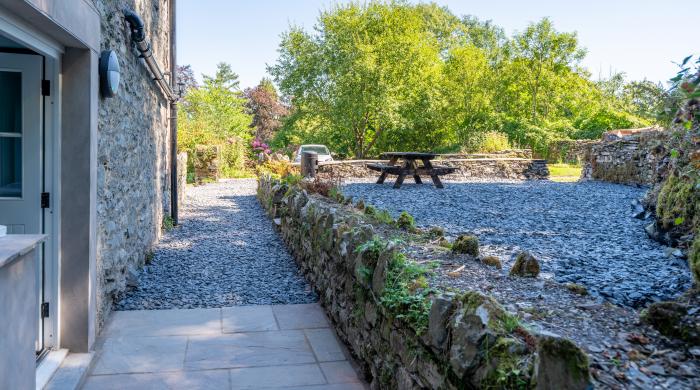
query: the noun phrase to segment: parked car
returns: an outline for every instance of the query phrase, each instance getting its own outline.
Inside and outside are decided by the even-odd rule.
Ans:
[[[303,152],[316,152],[318,155],[318,163],[322,162],[333,161],[332,155],[328,148],[324,145],[301,145],[295,153],[294,163],[301,163],[301,157]]]

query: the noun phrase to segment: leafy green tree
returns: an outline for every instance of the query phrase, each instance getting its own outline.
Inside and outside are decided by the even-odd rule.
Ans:
[[[283,36],[278,63],[269,69],[283,92],[291,97],[296,112],[292,120],[304,119],[313,121],[339,151],[361,157],[370,154],[376,144],[384,139],[390,144],[393,129],[415,130],[413,125],[405,120],[407,113],[432,102],[433,86],[439,76],[439,46],[437,37],[426,30],[423,15],[410,6],[400,3],[383,4],[374,2],[364,6],[353,4],[338,7],[322,13],[315,29],[317,33],[314,37],[295,27]]]
[[[623,76],[599,82],[592,81],[590,74],[578,65],[586,52],[579,45],[576,33],[558,32],[547,17],[508,39],[501,27],[471,16],[458,17],[445,8],[432,3],[415,5],[398,0],[339,5],[321,13],[311,33],[293,26],[281,39],[278,62],[267,68],[292,109],[272,143],[277,146],[302,143],[325,143],[340,155],[362,157],[375,155],[388,150],[423,150],[440,151],[475,150],[486,144],[486,138],[507,134],[511,144],[531,147],[545,154],[551,140],[587,137],[595,138],[610,128],[645,126],[653,120],[653,111],[657,110],[660,91],[650,82],[627,82]]]
[[[550,108],[548,98],[547,89],[552,87],[559,77],[572,71],[585,56],[585,50],[579,47],[576,33],[561,33],[556,31],[552,23],[547,17],[535,24],[531,24],[521,33],[515,35],[509,46],[509,50],[514,64],[523,72],[516,72],[526,81],[531,107],[531,121],[536,122],[539,116],[546,116]]]
[[[239,88],[238,77],[227,63],[220,63],[214,76],[203,75],[204,84],[196,88],[189,88],[180,103],[180,111],[178,127],[178,149],[192,153],[196,145],[203,144],[215,144],[223,146],[226,161],[241,168],[245,151],[242,146],[252,137],[250,125],[252,118],[246,111],[246,100]]]

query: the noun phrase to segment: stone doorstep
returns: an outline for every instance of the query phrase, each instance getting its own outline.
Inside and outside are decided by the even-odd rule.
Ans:
[[[91,352],[89,353],[68,353],[65,357],[62,362],[49,381],[43,388],[43,390],[73,390],[80,389],[83,385],[96,359],[94,359],[95,353]],[[40,389],[37,384],[37,389]]]
[[[58,369],[68,354],[68,349],[60,349],[49,352],[40,362],[36,369],[36,389],[40,390],[44,388]]]

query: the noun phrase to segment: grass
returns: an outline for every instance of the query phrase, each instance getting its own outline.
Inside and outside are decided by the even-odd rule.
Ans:
[[[548,168],[550,173],[550,180],[558,182],[571,182],[578,181],[581,175],[582,167],[578,165],[572,164],[568,164],[560,163],[558,164],[548,164]]]

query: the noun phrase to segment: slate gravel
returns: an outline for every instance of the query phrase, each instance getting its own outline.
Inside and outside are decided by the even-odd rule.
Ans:
[[[644,225],[650,222],[632,218],[631,202],[642,197],[646,189],[600,182],[558,183],[546,181],[510,182],[476,181],[472,182],[450,182],[441,190],[425,184],[405,183],[399,190],[394,190],[389,183],[379,185],[362,182],[347,182],[343,188],[343,194],[390,211],[395,218],[404,210],[414,216],[419,226],[442,226],[452,238],[461,233],[475,234],[480,238],[482,254],[499,256],[504,264],[503,274],[507,273],[513,261],[513,255],[522,250],[531,251],[540,261],[544,279],[550,278],[560,282],[575,282],[586,286],[592,295],[624,306],[639,307],[651,302],[675,297],[691,286],[691,276],[685,261],[667,255],[664,247],[646,236]]]
[[[304,279],[281,239],[256,199],[256,182],[253,178],[227,181],[195,187],[188,187],[186,207],[181,211],[180,225],[166,234],[156,246],[151,264],[144,267],[138,278],[137,287],[128,292],[116,305],[117,310],[188,308],[260,304],[287,304],[316,302],[318,298]]]

